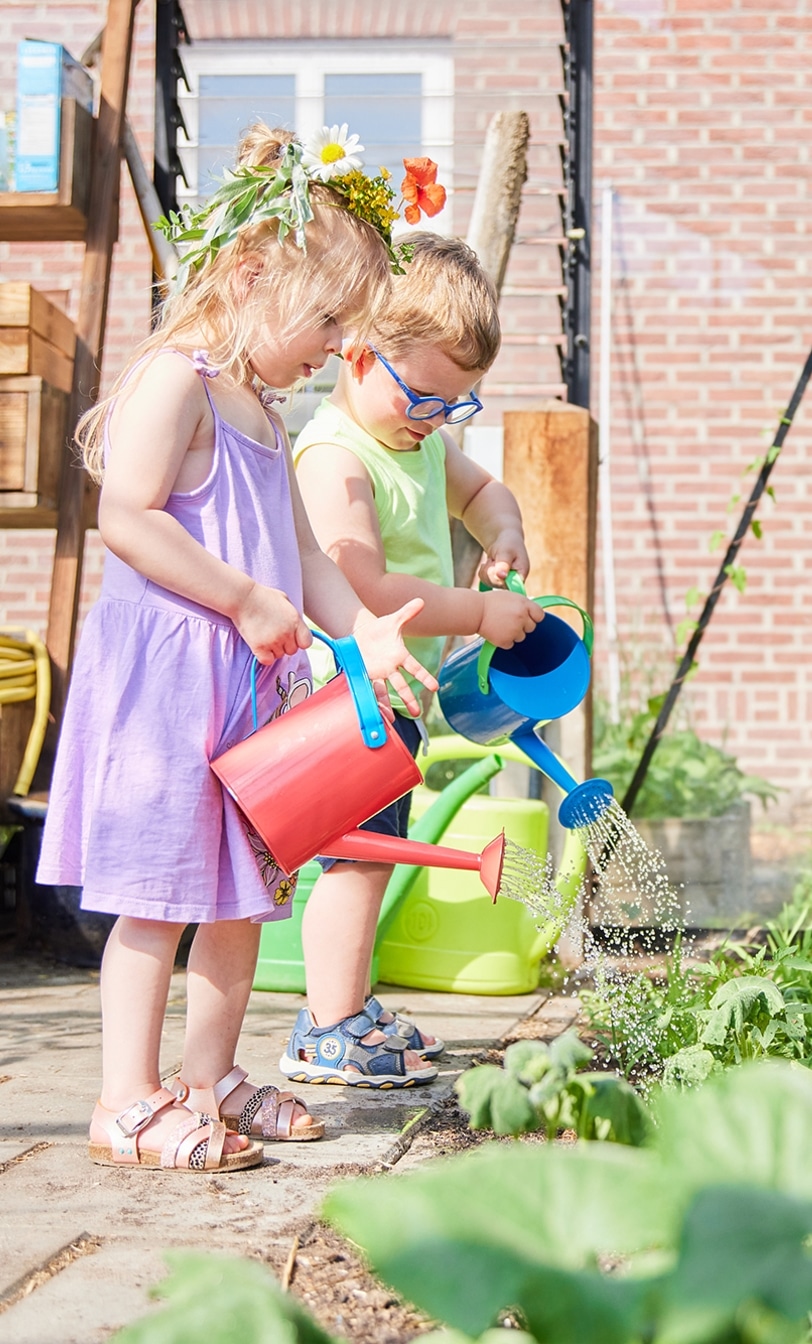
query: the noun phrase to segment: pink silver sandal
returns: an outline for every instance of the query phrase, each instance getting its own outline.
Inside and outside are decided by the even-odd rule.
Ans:
[[[303,1115],[310,1116],[306,1104],[291,1092],[281,1090],[270,1084],[256,1088],[239,1114],[222,1114],[221,1119],[227,1126],[240,1134],[269,1141],[313,1141],[324,1135],[324,1121],[312,1119],[310,1125],[294,1124],[296,1106],[302,1107]],[[235,1065],[230,1072],[210,1088],[186,1089],[194,1104],[219,1115],[221,1104],[249,1077],[245,1070]],[[260,1126],[259,1131],[254,1127],[258,1116]]]
[[[227,1125],[205,1113],[189,1111],[167,1137],[160,1153],[139,1147],[139,1137],[155,1117],[185,1098],[165,1088],[160,1088],[144,1100],[139,1100],[118,1114],[97,1103],[93,1113],[93,1122],[105,1131],[109,1138],[109,1145],[90,1140],[88,1146],[89,1158],[97,1164],[119,1166],[135,1166],[183,1171],[206,1172],[242,1169],[259,1165],[263,1155],[262,1144],[253,1143],[239,1152],[223,1153]]]

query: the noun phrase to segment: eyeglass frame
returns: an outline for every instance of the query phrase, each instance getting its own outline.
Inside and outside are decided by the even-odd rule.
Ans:
[[[435,418],[442,412],[446,421],[454,424],[463,423],[485,408],[472,389],[467,400],[448,404],[441,396],[419,396],[406,384],[387,360],[373,345],[367,346],[396,382],[406,396],[409,403],[406,413],[407,417],[419,423]],[[439,403],[439,407],[433,414],[421,415],[414,414],[415,407],[427,403]],[[466,409],[466,413],[451,420],[451,414],[462,409]]]

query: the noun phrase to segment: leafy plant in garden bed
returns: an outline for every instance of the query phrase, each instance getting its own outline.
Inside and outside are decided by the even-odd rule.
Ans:
[[[694,729],[684,728],[661,737],[634,806],[634,818],[657,819],[680,818],[709,818],[723,815],[744,798],[756,797],[765,805],[777,799],[779,791],[764,778],[741,771],[734,757],[718,747],[699,738]],[[618,798],[624,796],[650,735],[663,701],[660,696],[649,699],[646,708],[632,714],[616,725],[609,721],[604,708],[596,701],[593,773],[610,781]]]
[[[582,991],[581,998],[589,1027],[610,1061],[614,1062],[626,1078],[661,1078],[666,1085],[691,1085],[704,1079],[715,1069],[761,1058],[785,1058],[812,1066],[812,932],[804,930],[812,911],[780,919],[768,926],[768,943],[755,949],[732,941],[713,953],[708,962],[686,967],[679,937],[661,979],[641,973],[631,975],[599,969],[593,990]]]
[[[505,1333],[491,1328],[506,1317],[520,1326],[511,1337],[520,1344],[801,1344],[808,1339],[812,1286],[812,1168],[807,1160],[812,1142],[812,1073],[783,1064],[757,1064],[726,1072],[694,1092],[663,1095],[645,1148],[585,1141],[570,1145],[486,1144],[473,1153],[427,1164],[418,1171],[343,1182],[327,1196],[326,1218],[364,1250],[373,1268],[391,1287],[448,1328],[420,1337],[424,1344],[497,1344]],[[122,1344],[294,1344],[337,1344],[254,1265],[213,1257],[177,1257],[174,1278],[160,1288],[170,1304],[115,1337]]]
[[[506,1048],[503,1069],[486,1063],[461,1075],[456,1088],[464,1109],[470,1116],[472,1129],[491,1129],[497,1134],[518,1134],[542,1130],[550,1140],[563,1130],[573,1131],[578,1138],[608,1140],[637,1146],[644,1141],[650,1124],[638,1094],[623,1079],[606,1072],[579,1072],[579,1067],[591,1061],[593,1052],[580,1041],[574,1030],[569,1030],[548,1044],[535,1041],[519,1041]]]

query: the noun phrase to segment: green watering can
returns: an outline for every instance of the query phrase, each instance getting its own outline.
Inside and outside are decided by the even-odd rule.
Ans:
[[[553,948],[577,900],[586,866],[586,855],[575,831],[568,834],[558,872],[553,880],[559,899],[555,915],[539,926],[539,916],[518,902],[500,897],[494,905],[481,900],[481,885],[476,874],[459,870],[419,869],[404,892],[401,887],[393,901],[388,889],[379,921],[376,942],[379,979],[387,983],[447,992],[502,995],[531,992],[538,987],[540,961]],[[443,842],[460,849],[481,850],[481,838],[503,827],[508,840],[543,857],[547,852],[549,810],[543,801],[524,798],[493,797],[477,793],[469,797],[450,819]],[[479,766],[496,756],[500,768],[509,760],[527,766],[527,756],[511,742],[499,746],[495,751],[454,734],[435,738],[421,763],[424,768],[441,761],[473,759]],[[434,795],[424,785],[414,789],[411,816],[415,830],[428,820]]]
[[[409,839],[437,844],[458,814],[483,804],[490,805],[489,827],[499,830],[504,824],[509,837],[522,844],[523,834],[512,834],[510,810],[528,810],[536,816],[536,839],[546,853],[547,805],[533,800],[492,799],[478,795],[478,790],[500,771],[508,759],[527,764],[526,756],[509,743],[496,754],[453,734],[434,739],[421,763],[425,767],[442,760],[471,759],[473,763],[437,795],[423,785],[415,791]],[[314,860],[301,868],[290,919],[262,925],[254,989],[304,993],[306,989],[301,937],[303,910],[322,868]],[[521,938],[522,984],[533,975],[529,968],[535,963],[535,980],[525,988],[535,988],[539,960],[557,939],[566,916],[538,933],[528,910],[505,899],[494,905],[486,899],[476,873],[468,873],[478,891],[474,917],[470,923],[467,938],[485,936],[496,957],[505,924],[510,924],[510,943]],[[372,984],[381,979],[408,985],[424,982],[399,976],[408,972],[404,966],[398,974],[398,954],[386,940],[390,930],[397,937],[403,912],[426,870],[417,866],[397,865],[386,891],[379,919],[372,965]],[[556,884],[569,910],[575,902],[585,867],[585,855],[573,832],[569,836]],[[434,947],[434,960],[443,962],[429,988],[450,989],[448,967],[442,949]],[[513,987],[517,975],[512,973],[509,988],[472,988],[469,992],[501,993],[524,992]],[[431,949],[431,939],[418,938],[417,955],[425,960]],[[456,958],[471,961],[471,954],[455,935]],[[448,875],[453,890],[454,870],[434,870]],[[473,849],[468,837],[462,837],[462,848]],[[437,927],[448,921],[429,921]]]

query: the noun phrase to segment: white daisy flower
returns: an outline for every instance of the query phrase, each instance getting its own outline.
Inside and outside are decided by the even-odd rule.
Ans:
[[[357,135],[348,135],[348,124],[344,123],[340,126],[325,127],[303,146],[302,163],[309,176],[325,181],[362,167],[362,161],[357,155],[365,149]]]

